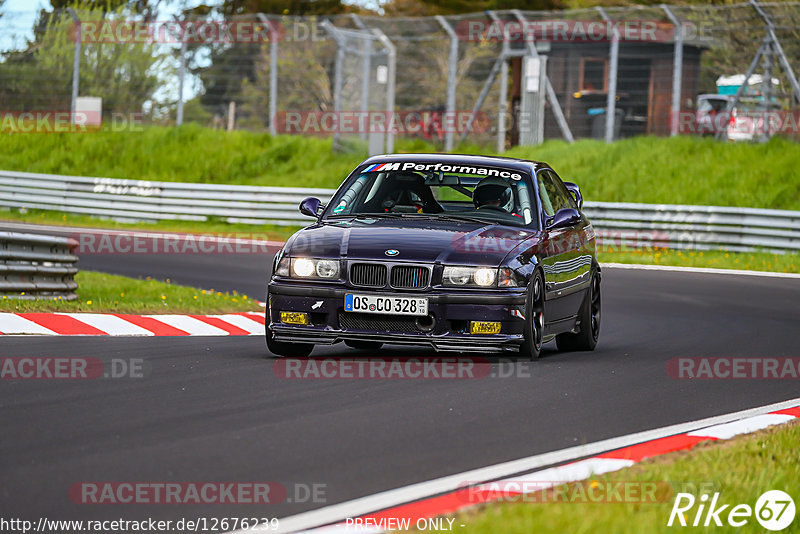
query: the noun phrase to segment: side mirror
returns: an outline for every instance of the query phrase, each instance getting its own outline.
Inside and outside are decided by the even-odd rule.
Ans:
[[[300,213],[307,216],[318,218],[322,207],[323,207],[322,202],[318,198],[314,197],[308,197],[301,201],[299,208]]]
[[[570,182],[563,182],[577,204],[579,209],[582,209],[583,199],[579,186],[577,184]]]
[[[578,210],[571,208],[562,208],[548,221],[547,228],[550,229],[555,229],[569,227],[578,224],[581,220],[581,215]]]

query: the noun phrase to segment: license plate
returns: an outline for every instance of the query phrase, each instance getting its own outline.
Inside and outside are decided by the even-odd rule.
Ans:
[[[500,332],[501,328],[501,322],[492,322],[472,321],[470,324],[470,334],[496,334]]]
[[[285,312],[281,311],[280,314],[280,319],[282,323],[288,324],[292,324],[307,325],[309,322],[308,314],[304,312]]]
[[[355,312],[400,315],[425,316],[428,315],[428,299],[420,297],[345,294],[344,310],[348,312]]]

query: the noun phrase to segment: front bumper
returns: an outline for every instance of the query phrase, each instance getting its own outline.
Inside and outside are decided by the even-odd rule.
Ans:
[[[517,350],[523,339],[523,318],[526,295],[525,288],[482,290],[446,290],[434,288],[424,292],[390,291],[279,282],[272,281],[268,287],[267,325],[277,341],[323,344],[331,344],[346,340],[376,341],[386,343],[429,346],[438,351],[470,351],[497,352]],[[343,312],[344,296],[348,293],[423,296],[429,299],[429,314],[434,320],[433,326],[426,324],[422,328],[413,317],[389,315]],[[469,321],[501,321],[501,331],[497,334],[469,334]],[[310,325],[289,325],[280,323],[280,311],[306,312],[310,315]]]

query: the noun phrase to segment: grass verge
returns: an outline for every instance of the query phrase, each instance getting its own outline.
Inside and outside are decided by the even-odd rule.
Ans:
[[[719,251],[688,251],[660,249],[634,249],[622,250],[618,248],[609,250],[600,248],[597,254],[598,260],[602,263],[646,264],[674,266],[748,270],[759,271],[794,273],[800,273],[800,253],[775,254],[766,252],[743,253]]]
[[[571,145],[561,141],[550,141],[539,147],[516,147],[503,155],[542,160],[551,164],[563,179],[580,185],[585,199],[595,201],[653,203],[728,206],[800,210],[800,151],[797,144],[777,137],[764,144],[714,142],[712,138],[680,137],[670,138],[636,137],[609,144],[593,140],[581,140]]]
[[[742,532],[764,531],[753,516],[743,528],[734,528],[725,524],[727,514],[734,505],[742,503],[754,507],[758,497],[767,490],[782,490],[797,499],[800,494],[800,463],[794,461],[800,437],[800,424],[791,423],[722,442],[701,444],[691,451],[674,453],[642,462],[630,468],[594,478],[587,484],[607,488],[622,484],[631,487],[641,487],[646,483],[669,489],[666,493],[656,492],[658,502],[591,502],[570,498],[541,502],[494,503],[458,514],[453,525],[465,525],[457,532],[474,533],[575,533],[604,532],[622,534],[687,531]],[[693,492],[698,501],[701,493],[721,492],[718,504],[731,504],[720,516],[724,527],[693,527],[667,526],[676,491]],[[800,520],[796,518],[790,526],[781,532],[800,532]],[[581,494],[573,483],[562,495],[572,496]],[[698,507],[696,503],[686,518],[690,526]]]
[[[0,145],[0,158],[2,170],[162,181],[306,187],[336,187],[358,162],[366,157],[366,150],[345,153],[333,151],[332,140],[309,136],[271,135],[241,130],[228,132],[201,127],[195,123],[177,127],[148,126],[139,131],[114,132],[106,129],[95,132],[76,134],[18,134],[2,135]],[[430,150],[430,145],[416,141],[398,140],[397,151],[409,152]]]
[[[83,134],[22,134],[4,135],[0,144],[0,166],[5,170],[149,180],[307,187],[337,187],[343,179],[366,155],[358,150],[349,153],[333,152],[330,139],[239,131],[229,132],[189,124],[179,127],[146,126],[141,132],[114,132],[106,130]],[[761,144],[716,142],[712,139],[682,136],[673,138],[637,137],[608,144],[594,140],[581,140],[573,144],[552,140],[536,147],[516,147],[502,155],[545,161],[551,164],[565,180],[578,182],[587,200],[733,206],[800,210],[800,152],[796,143],[778,137]],[[437,152],[437,147],[426,142],[399,138],[396,145],[397,152]],[[492,149],[467,144],[457,147],[456,152],[492,154]]]
[[[77,291],[78,299],[73,301],[53,300],[17,300],[4,297],[0,298],[0,312],[81,312],[104,313],[162,314],[212,314],[262,310],[254,300],[236,292],[228,293],[201,289],[153,280],[149,278],[141,280],[115,275],[81,270],[75,277],[79,287]]]

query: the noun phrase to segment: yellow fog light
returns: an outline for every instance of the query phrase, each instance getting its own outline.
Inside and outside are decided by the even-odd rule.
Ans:
[[[470,334],[496,334],[500,332],[501,328],[501,322],[470,321]]]
[[[280,319],[282,323],[289,324],[294,324],[305,325],[309,324],[309,317],[307,313],[303,312],[293,312],[281,311],[280,314]]]

